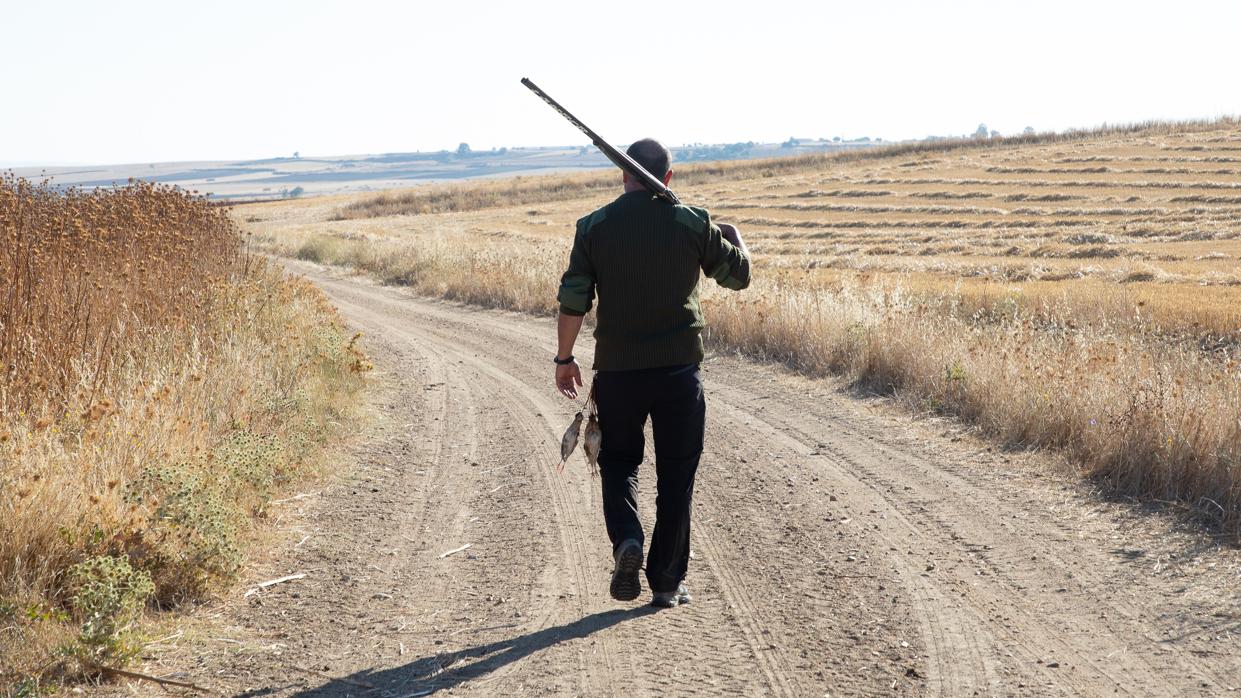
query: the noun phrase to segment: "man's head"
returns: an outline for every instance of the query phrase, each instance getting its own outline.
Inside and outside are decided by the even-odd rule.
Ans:
[[[662,181],[667,185],[671,177],[671,153],[666,147],[655,139],[645,138],[635,142],[627,149],[626,153],[651,174]],[[639,182],[631,180],[629,176],[625,173],[624,180],[626,191],[634,191],[642,189],[643,185]]]

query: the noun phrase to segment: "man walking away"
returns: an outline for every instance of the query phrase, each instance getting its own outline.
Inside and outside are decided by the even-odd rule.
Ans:
[[[555,379],[558,390],[572,400],[582,384],[580,369],[572,354],[584,317],[597,299],[595,394],[603,444],[599,458],[605,523],[613,548],[615,566],[610,588],[613,598],[629,602],[640,595],[639,570],[642,564],[644,536],[637,509],[637,471],[643,456],[645,421],[650,416],[654,439],[657,482],[656,521],[646,562],[646,575],[655,606],[672,607],[691,600],[684,582],[689,558],[691,504],[694,480],[704,442],[705,402],[699,365],[704,355],[701,331],[705,324],[699,303],[700,270],[725,288],[741,291],[751,283],[751,265],[748,251],[735,226],[713,223],[706,209],[671,204],[655,196],[626,174],[623,178],[624,193],[613,202],[578,221],[570,261],[559,288],[558,348]],[[669,150],[653,139],[636,141],[626,153],[667,185],[671,178]]]

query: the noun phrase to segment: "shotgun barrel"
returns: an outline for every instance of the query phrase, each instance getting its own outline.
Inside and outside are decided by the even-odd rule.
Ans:
[[[571,123],[584,133],[592,142],[610,161],[643,184],[652,194],[674,204],[680,204],[680,201],[668,187],[625,153],[613,147],[535,84],[527,78],[522,78],[521,83],[542,99]]]

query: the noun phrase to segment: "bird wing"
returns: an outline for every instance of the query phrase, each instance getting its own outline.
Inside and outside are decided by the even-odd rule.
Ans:
[[[584,452],[591,467],[591,473],[597,473],[598,469],[598,458],[601,448],[601,430],[595,416],[592,414],[586,426],[584,440]]]
[[[580,418],[568,427],[562,439],[561,450],[562,462],[567,460],[577,446],[579,438]]]

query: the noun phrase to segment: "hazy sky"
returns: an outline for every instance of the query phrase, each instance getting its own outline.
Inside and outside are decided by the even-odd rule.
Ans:
[[[128,2],[0,0],[0,164],[108,163],[367,153],[454,148],[463,140],[475,148],[583,143],[585,139],[518,83],[528,75],[608,139],[619,145],[650,134],[671,144],[839,136],[896,139],[971,132],[981,121],[1006,134],[1030,125],[1041,131],[1154,118],[1208,117],[1241,112],[1237,46],[1241,2],[1005,2],[675,2],[493,2],[458,0],[429,2],[307,1]]]

